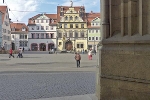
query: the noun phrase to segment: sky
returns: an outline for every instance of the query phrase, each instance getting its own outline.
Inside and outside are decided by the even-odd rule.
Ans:
[[[11,17],[11,21],[16,22],[27,23],[29,18],[30,18],[38,14],[47,13],[52,14],[57,13],[57,6],[70,6],[70,0],[4,0],[5,1],[3,4],[3,0],[1,0],[0,1],[0,5],[4,5],[8,6],[9,10],[10,8],[9,15],[10,19]],[[73,6],[83,6],[84,4],[86,12],[92,12],[90,11],[96,12],[100,12],[100,0],[72,0],[73,2]]]

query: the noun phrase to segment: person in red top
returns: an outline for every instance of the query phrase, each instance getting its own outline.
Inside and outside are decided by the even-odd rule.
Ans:
[[[9,51],[9,58],[12,56],[14,59],[13,50],[11,48]]]

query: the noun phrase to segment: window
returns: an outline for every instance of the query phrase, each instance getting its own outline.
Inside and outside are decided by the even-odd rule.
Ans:
[[[54,34],[52,33],[50,33],[50,37],[53,38],[54,38]]]
[[[8,24],[5,20],[5,25],[8,26]]]
[[[81,28],[84,28],[84,24],[81,24]]]
[[[91,30],[89,30],[89,33],[91,33]]]
[[[96,30],[96,33],[98,33],[98,30]]]
[[[73,24],[70,24],[70,28],[73,28]]]
[[[64,27],[67,28],[67,24],[64,24]]]
[[[94,40],[94,37],[92,37],[92,40]]]
[[[84,48],[84,46],[85,45],[81,44],[81,48]]]
[[[36,36],[37,40],[39,37],[39,33],[37,33]]]
[[[41,26],[41,30],[44,30],[44,26]]]
[[[76,24],[76,28],[78,28],[78,24]]]
[[[98,24],[98,22],[96,22],[96,27]]]
[[[46,33],[46,38],[49,38],[49,33]]]
[[[84,37],[84,32],[81,32],[81,37]]]
[[[94,33],[94,29],[93,28],[92,33]]]
[[[94,23],[92,23],[92,26],[94,26]]]
[[[84,48],[84,44],[77,44],[77,48]]]
[[[66,15],[65,20],[68,20],[68,17]]]
[[[75,32],[75,36],[77,39],[78,35],[78,32]]]
[[[98,40],[98,37],[96,37],[96,40]]]
[[[26,41],[20,41],[19,44],[20,47],[27,47],[28,42]]]
[[[36,26],[36,29],[39,30],[39,26]]]
[[[34,33],[31,33],[31,38],[34,38]]]
[[[36,23],[39,23],[39,20],[36,20]]]
[[[46,26],[46,30],[49,30],[49,26]]]
[[[22,31],[26,31],[26,27],[25,29],[23,26]]]
[[[46,23],[49,23],[49,20],[47,18]]]
[[[89,37],[89,40],[91,40],[91,37]]]
[[[19,36],[20,39],[24,39],[24,34],[20,34],[20,38]]]
[[[62,45],[62,42],[59,42],[59,45]]]
[[[41,33],[41,37],[43,40],[44,36],[44,33]]]
[[[78,17],[76,15],[75,20],[78,20]]]
[[[62,24],[59,24],[59,28],[62,28]]]
[[[24,39],[27,39],[27,35],[24,35]]]
[[[60,12],[60,16],[63,16],[64,13],[62,12]]]
[[[34,27],[31,27],[31,30],[34,30]]]
[[[51,26],[51,30],[53,30],[53,26]]]
[[[73,18],[74,17],[70,16],[70,20],[73,20]]]
[[[14,39],[14,35],[12,35],[13,40]]]
[[[43,19],[41,19],[41,23],[43,23]]]
[[[62,33],[58,33],[58,37],[61,38],[62,38]]]
[[[69,33],[69,37],[73,37],[73,32],[71,30]]]

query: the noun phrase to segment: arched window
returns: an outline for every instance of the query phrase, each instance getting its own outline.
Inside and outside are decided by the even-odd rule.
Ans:
[[[68,20],[68,17],[66,15],[65,20]]]
[[[76,20],[79,18],[76,16],[75,19]]]
[[[74,19],[72,18],[74,17],[70,16],[70,20]]]

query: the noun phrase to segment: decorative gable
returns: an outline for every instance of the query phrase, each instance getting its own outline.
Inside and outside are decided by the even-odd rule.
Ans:
[[[43,14],[36,19],[50,19],[45,15]]]

